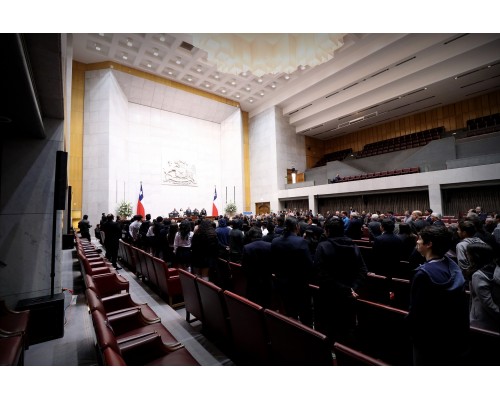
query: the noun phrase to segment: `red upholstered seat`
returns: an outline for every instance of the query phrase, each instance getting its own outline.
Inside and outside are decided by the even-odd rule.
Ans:
[[[93,290],[102,298],[110,296],[116,294],[129,291],[129,282],[123,277],[113,272],[109,273],[100,275],[92,276],[87,275],[85,278],[86,287]]]
[[[266,325],[270,340],[271,352],[271,357],[273,365],[294,366],[308,366],[333,365],[333,360],[332,353],[329,342],[326,336],[291,318],[290,318],[271,310],[267,309],[264,312],[266,321]]]
[[[211,282],[206,281],[197,278],[197,282],[199,291],[201,304],[203,311],[203,331],[206,335],[223,348],[227,350],[231,349],[231,341],[232,337],[230,329],[229,318],[225,300],[224,302],[223,292],[221,288]]]
[[[186,321],[190,323],[198,320],[202,322],[204,321],[203,312],[201,304],[197,281],[196,276],[184,270],[180,269],[178,271],[182,289],[183,295],[186,314]],[[192,314],[196,318],[190,319]]]
[[[174,268],[169,268],[167,263],[163,260],[152,256],[152,260],[157,280],[158,288],[160,296],[168,301],[169,305],[174,308],[184,305],[182,298],[182,288],[180,279],[178,269]]]
[[[20,333],[9,335],[3,335],[0,331],[0,366],[15,366],[24,364],[24,347],[23,343],[24,341],[22,332]]]
[[[264,316],[264,308],[257,304],[245,298],[226,290],[224,296],[227,307],[235,352],[235,362],[240,365],[267,365],[270,363],[269,356],[269,342],[267,334]]]
[[[361,352],[340,343],[334,343],[334,352],[335,356],[334,365],[343,366],[386,366],[389,365],[380,360],[369,356]]]

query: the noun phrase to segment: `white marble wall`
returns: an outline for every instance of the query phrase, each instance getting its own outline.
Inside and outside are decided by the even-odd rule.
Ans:
[[[115,212],[117,204],[123,200],[131,202],[135,213],[141,181],[144,195],[143,204],[146,212],[154,216],[166,216],[174,207],[178,210],[188,208],[205,208],[210,216],[215,186],[219,197],[215,203],[222,214],[225,203],[225,187],[228,186],[228,201],[232,199],[235,190],[238,209],[242,209],[243,202],[242,133],[241,111],[236,108],[221,124],[165,110],[165,99],[176,101],[175,97],[160,98],[166,94],[160,84],[114,71],[91,71],[86,75],[84,141],[83,213],[87,213],[92,224],[97,223],[102,212]],[[162,168],[167,162],[181,160],[195,167],[197,186],[175,186],[162,184]],[[177,110],[188,109],[193,106],[187,99],[194,101],[200,96],[191,95],[191,97],[178,97],[177,100],[190,103],[184,106],[175,104]],[[163,103],[161,108],[153,107],[157,103]],[[95,111],[100,105],[103,110]]]
[[[242,123],[241,113],[238,108],[234,113],[221,124],[221,185],[221,199],[219,213],[222,214],[225,206],[228,202],[234,201],[237,207],[238,212],[249,211],[243,209],[245,192],[244,194],[243,172],[244,168],[243,163],[243,150]]]
[[[282,208],[279,201],[278,191],[285,188],[287,169],[294,167],[300,172],[304,171],[306,166],[305,149],[305,137],[296,135],[294,128],[289,124],[288,117],[284,117],[281,109],[276,107],[267,110],[250,119],[250,148],[251,204],[255,213],[255,203],[264,202],[271,202],[271,211],[275,212]]]
[[[44,119],[46,139],[10,140],[3,141],[1,169],[0,226],[0,261],[6,265],[0,264],[0,298],[5,299],[8,305],[15,306],[18,300],[49,295],[51,287],[51,263],[52,229],[56,152],[63,149],[63,137],[64,121]],[[61,293],[61,277],[60,273],[61,257],[61,237],[63,221],[63,211],[57,211],[56,219],[57,223],[55,249],[55,270],[54,293]]]

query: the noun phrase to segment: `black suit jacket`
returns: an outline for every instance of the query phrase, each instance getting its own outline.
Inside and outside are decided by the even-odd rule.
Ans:
[[[386,276],[393,276],[395,271],[399,268],[400,261],[403,257],[403,253],[404,243],[398,236],[392,233],[388,233],[384,232],[373,240],[373,264],[378,271],[372,271]]]
[[[313,261],[309,249],[307,241],[301,237],[294,234],[284,235],[274,239],[271,244],[271,256],[275,273],[278,279],[284,283],[296,286],[306,286],[314,274],[313,267]]]

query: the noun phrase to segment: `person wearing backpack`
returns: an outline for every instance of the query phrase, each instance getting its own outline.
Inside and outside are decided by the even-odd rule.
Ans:
[[[356,323],[356,311],[355,302],[358,295],[356,291],[363,283],[367,276],[368,271],[359,249],[352,239],[344,235],[344,224],[342,220],[334,217],[327,221],[324,226],[327,239],[318,244],[315,254],[314,263],[318,273],[317,281],[319,286],[319,300],[317,306],[317,318],[319,330],[326,334],[332,343],[339,341],[348,344],[352,342]]]

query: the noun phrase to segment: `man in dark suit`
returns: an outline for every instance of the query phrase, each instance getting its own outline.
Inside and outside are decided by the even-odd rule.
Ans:
[[[283,235],[274,239],[271,244],[271,257],[276,277],[277,291],[280,296],[284,306],[286,315],[293,318],[298,319],[303,323],[310,326],[312,325],[312,317],[311,300],[308,287],[308,284],[314,275],[312,258],[309,249],[307,241],[298,235],[299,229],[297,218],[289,217],[285,219],[285,227]]]
[[[246,297],[250,300],[266,308],[271,307],[272,293],[272,275],[271,252],[271,242],[262,240],[262,230],[254,225],[247,233],[247,238],[250,242],[243,247],[242,258],[241,264],[247,278],[247,284]]]
[[[398,236],[393,233],[395,225],[393,221],[388,218],[381,221],[381,235],[374,238],[372,251],[374,268],[377,269],[373,272],[389,277],[393,277],[399,266],[402,258],[404,243]]]
[[[118,223],[114,222],[114,218],[113,214],[108,214],[106,222],[101,228],[105,234],[104,246],[106,249],[106,256],[115,268],[117,270],[123,269],[117,265],[118,252],[119,246],[119,240],[121,237],[121,229]]]
[[[362,218],[360,218],[359,214],[356,212],[352,212],[350,216],[350,222],[348,227],[345,233],[346,236],[352,238],[350,239],[360,240],[362,236],[363,222]]]

